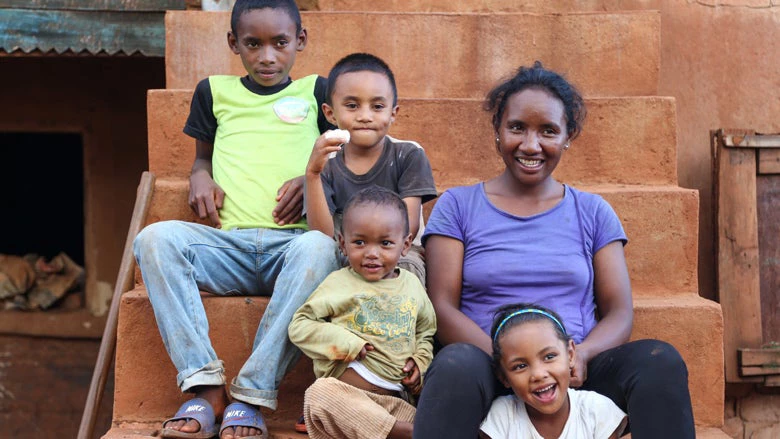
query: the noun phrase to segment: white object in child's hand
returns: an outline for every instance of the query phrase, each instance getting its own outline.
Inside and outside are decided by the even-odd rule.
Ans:
[[[337,139],[342,143],[348,143],[350,139],[350,135],[349,131],[340,129],[329,131],[325,133],[325,138],[329,140],[333,139]]]

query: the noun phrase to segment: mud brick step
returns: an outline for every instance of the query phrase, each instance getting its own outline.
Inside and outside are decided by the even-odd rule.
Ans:
[[[669,342],[679,351],[686,363],[689,374],[689,386],[696,425],[710,427],[719,427],[723,425],[725,383],[723,361],[723,323],[721,309],[718,303],[700,297],[693,289],[686,295],[679,294],[672,297],[635,297],[634,303],[635,315],[632,339],[654,338]]]
[[[111,429],[107,434],[103,436],[103,439],[148,439],[158,437],[155,433],[159,428],[159,422],[154,423],[140,424],[122,424]],[[731,439],[728,435],[718,428],[696,427],[696,438],[701,439]],[[289,427],[285,430],[283,425],[277,430],[273,424],[269,427],[272,429],[270,433],[271,439],[304,439],[308,436],[293,432]],[[624,439],[630,439],[632,435],[628,434]]]
[[[629,243],[626,247],[626,254],[634,295],[640,297],[651,295],[674,295],[681,291],[692,291],[697,289],[698,215],[698,194],[695,190],[685,189],[674,186],[629,186],[601,185],[597,186],[575,186],[579,189],[600,194],[613,206],[621,220],[629,238]],[[170,180],[157,179],[147,223],[175,219],[205,223],[197,219],[187,204],[188,181],[183,179]],[[424,215],[427,220],[435,201],[424,205]]]
[[[722,337],[722,320],[719,305],[690,293],[670,298],[640,298],[635,301],[636,318],[632,339],[653,337],[669,342],[679,350],[688,365],[690,376],[689,382],[697,425],[706,427],[721,426],[723,413],[723,383],[722,350],[717,348]],[[163,347],[145,290],[140,287],[125,294],[121,301],[116,363],[114,413],[114,425],[119,426],[139,423],[146,428],[159,428],[159,422],[172,414],[188,396],[181,394],[175,384],[175,371]],[[226,363],[227,375],[232,377],[248,355],[256,329],[267,302],[265,298],[232,297],[222,298],[204,294],[203,300],[211,325],[210,335],[217,353]],[[269,425],[289,431],[300,413],[303,393],[307,385],[313,381],[311,362],[304,358],[285,379],[280,390],[279,409],[275,412],[266,412]]]
[[[392,68],[402,95],[414,97],[480,98],[497,80],[511,73],[520,65],[529,65],[539,59],[547,67],[565,74],[589,96],[636,96],[657,94],[660,65],[660,13],[655,11],[609,13],[527,14],[337,12],[304,12],[301,17],[309,37],[306,49],[298,57],[292,73],[294,77],[315,73],[325,76],[338,59],[351,52],[370,52],[383,58]],[[231,53],[224,37],[229,28],[229,12],[169,11],[166,15],[166,89],[194,88],[199,80],[213,74],[246,74],[239,58]]]
[[[473,12],[496,13],[516,12],[531,13],[557,13],[562,11],[591,10],[602,11],[612,2],[573,0],[559,0],[552,2],[548,0],[527,0],[520,2],[516,0],[384,0],[380,2],[367,2],[363,0],[317,0],[316,5],[319,11],[355,11],[412,12]],[[630,9],[629,5],[620,3],[621,8]]]
[[[164,348],[147,294],[143,287],[139,287],[123,295],[120,307],[115,369],[114,423],[137,422],[157,422],[172,415],[176,410],[191,395],[181,393],[176,384],[176,371]],[[217,354],[225,363],[227,377],[232,380],[249,354],[260,319],[268,303],[268,297],[217,297],[204,293],[203,300],[210,324],[210,336]],[[314,379],[311,361],[304,356],[281,384],[278,410],[263,412],[270,425],[284,426],[290,431],[301,413],[304,390]]]
[[[674,99],[661,97],[628,97],[624,98],[592,98],[586,100],[588,113],[582,134],[565,153],[556,172],[558,178],[571,183],[609,184],[677,185],[676,148],[676,116]],[[494,136],[489,116],[481,107],[481,99],[403,99],[399,99],[400,111],[390,131],[390,135],[399,139],[414,140],[424,147],[432,166],[435,180],[440,187],[471,183],[490,178],[502,171],[503,165],[491,142]],[[150,90],[147,99],[149,150],[149,169],[159,178],[188,178],[194,157],[194,140],[181,132],[188,116],[192,90]]]

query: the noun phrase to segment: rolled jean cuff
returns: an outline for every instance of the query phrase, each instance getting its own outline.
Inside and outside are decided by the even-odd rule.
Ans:
[[[277,402],[278,390],[263,390],[243,388],[235,384],[235,380],[232,381],[230,388],[230,394],[235,399],[252,405],[265,407],[273,410],[277,410]]]
[[[179,386],[184,393],[193,387],[198,386],[214,386],[225,385],[226,381],[225,375],[224,364],[221,360],[215,360],[194,371],[184,371],[178,374],[177,378],[179,382]]]

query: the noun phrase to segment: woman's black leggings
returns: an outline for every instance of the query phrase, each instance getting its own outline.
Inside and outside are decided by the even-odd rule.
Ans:
[[[688,387],[688,375],[686,366],[676,349],[668,343],[656,340],[638,340],[603,352],[589,361],[587,379],[581,389],[595,391],[610,398],[623,410],[629,414],[629,427],[633,439],[695,439],[692,409]],[[480,424],[487,414],[495,397],[509,392],[494,377],[490,357],[476,346],[461,343],[447,346],[437,353],[425,376],[424,387],[419,399],[414,425],[414,439],[455,438],[477,439]]]

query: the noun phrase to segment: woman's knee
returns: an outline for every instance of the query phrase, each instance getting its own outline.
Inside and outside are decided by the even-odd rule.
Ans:
[[[484,351],[473,345],[465,343],[455,343],[445,347],[436,354],[426,374],[426,384],[430,384],[432,379],[448,386],[458,383],[477,383],[484,384],[487,380],[492,386],[493,372],[490,358]]]
[[[641,354],[637,356],[643,359],[635,363],[642,376],[649,377],[656,377],[657,379],[667,381],[676,377],[687,382],[688,372],[687,367],[682,357],[675,347],[668,343],[663,341],[651,339],[634,341]]]

